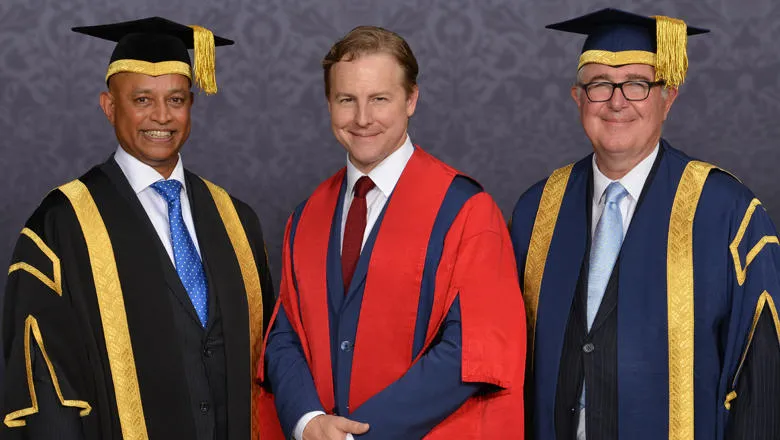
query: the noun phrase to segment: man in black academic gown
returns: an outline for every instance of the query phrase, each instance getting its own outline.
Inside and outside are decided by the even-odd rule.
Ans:
[[[547,27],[557,30],[587,35],[571,93],[594,153],[571,165],[560,168],[521,196],[514,211],[511,231],[529,322],[529,369],[526,400],[533,440],[560,440],[689,440],[780,439],[780,323],[773,298],[780,294],[780,247],[775,227],[757,197],[736,178],[713,165],[695,160],[661,138],[662,126],[676,98],[687,69],[686,36],[707,32],[666,16],[647,17],[608,8]]]
[[[273,294],[260,224],[252,209],[217,186],[184,169],[179,151],[189,135],[192,76],[188,48],[195,48],[195,81],[208,93],[215,93],[214,47],[233,43],[197,26],[188,27],[157,17],[108,25],[73,29],[77,32],[117,42],[106,76],[108,90],[100,95],[100,105],[114,128],[120,145],[107,161],[49,193],[22,229],[11,263],[5,299],[3,330],[6,393],[0,434],[3,438],[124,439],[247,439],[256,432],[252,407],[257,388],[252,381],[264,327],[272,308]]]

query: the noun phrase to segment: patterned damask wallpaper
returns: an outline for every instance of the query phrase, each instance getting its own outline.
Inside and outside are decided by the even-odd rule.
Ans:
[[[7,262],[21,226],[48,190],[77,176],[112,153],[117,142],[97,103],[113,44],[72,33],[69,28],[160,15],[188,24],[200,24],[238,42],[217,54],[219,95],[196,95],[192,135],[183,152],[185,166],[221,185],[254,207],[262,220],[277,284],[284,222],[293,208],[344,162],[345,155],[330,132],[319,61],[333,42],[357,24],[377,24],[396,31],[408,39],[419,60],[421,99],[409,130],[414,142],[480,181],[508,214],[520,193],[556,168],[590,153],[569,92],[583,38],[544,30],[544,25],[610,5],[641,13],[679,16],[696,25],[713,29],[711,34],[690,38],[690,74],[665,126],[665,136],[674,146],[732,171],[754,190],[775,218],[780,220],[780,188],[777,175],[780,164],[780,63],[780,3],[776,0],[613,0],[261,0],[137,0],[118,2],[91,0],[1,0],[0,5],[0,166],[0,262]]]

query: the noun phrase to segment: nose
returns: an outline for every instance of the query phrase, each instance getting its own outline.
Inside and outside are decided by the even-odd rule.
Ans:
[[[157,102],[150,116],[151,120],[157,123],[164,125],[170,122],[172,118],[170,110],[166,102]]]
[[[366,127],[370,125],[373,121],[373,116],[371,110],[368,105],[358,105],[356,112],[355,119],[355,124],[361,127]]]
[[[623,93],[623,88],[614,88],[612,96],[608,102],[608,106],[613,109],[618,110],[623,108],[627,105],[628,101],[625,97]]]

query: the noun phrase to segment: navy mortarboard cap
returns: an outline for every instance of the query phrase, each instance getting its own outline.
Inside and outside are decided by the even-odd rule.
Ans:
[[[114,74],[122,72],[130,72],[156,76],[168,74],[181,74],[192,80],[190,61],[188,49],[194,49],[194,60],[195,82],[208,94],[216,93],[217,89],[215,75],[215,46],[233,45],[234,41],[213,35],[208,29],[198,26],[187,26],[159,17],[152,17],[136,20],[102,25],[71,28],[76,32],[115,42],[117,43],[111,57],[106,77],[106,82]]]
[[[595,63],[616,66],[631,64],[647,64],[655,67],[657,81],[664,80],[669,87],[678,87],[684,80],[688,65],[687,52],[687,36],[705,33],[710,30],[687,26],[683,20],[662,16],[648,17],[610,8],[606,8],[580,17],[546,26],[550,29],[588,35],[583,47],[579,60],[578,69],[589,63]]]

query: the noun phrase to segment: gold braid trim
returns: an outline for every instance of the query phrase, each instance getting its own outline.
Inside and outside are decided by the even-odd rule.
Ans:
[[[578,70],[586,64],[593,63],[598,64],[602,64],[610,66],[618,66],[630,64],[645,64],[655,66],[656,62],[656,54],[650,52],[638,50],[633,50],[614,52],[603,50],[589,50],[582,53],[579,59]]]
[[[703,162],[692,161],[687,164],[679,183],[673,204],[670,218],[667,249],[667,296],[668,318],[669,382],[669,440],[689,440],[694,438],[694,290],[693,267],[693,223],[698,203],[707,177],[714,166]]]
[[[145,61],[130,59],[123,59],[112,62],[109,66],[105,77],[106,81],[114,74],[124,72],[138,73],[151,76],[159,76],[169,74],[179,74],[185,76],[191,80],[192,79],[190,65],[181,61],[166,61],[154,63]]]
[[[48,257],[52,264],[53,279],[46,276],[40,270],[25,262],[18,262],[11,265],[8,272],[9,275],[16,270],[21,270],[30,273],[60,296],[62,296],[61,273],[60,260],[57,256],[43,241],[35,232],[25,227],[21,232],[21,234],[31,239],[44,254]]]
[[[64,399],[54,367],[46,351],[37,320],[34,316],[28,315],[25,320],[24,339],[25,361],[28,387],[31,403],[30,407],[15,411],[5,415],[4,422],[7,427],[21,427],[26,426],[26,421],[24,417],[38,413],[39,409],[34,384],[31,353],[31,333],[42,354],[44,360],[46,364],[57,396],[61,404],[66,407],[80,408],[79,416],[83,417],[89,415],[91,411],[91,406],[87,401]]]
[[[746,345],[741,357],[740,362],[733,379],[732,384],[732,390],[727,396],[724,405],[727,410],[731,410],[731,402],[737,398],[736,388],[738,380],[749,350],[751,346],[755,331],[764,308],[768,307],[771,313],[778,342],[780,345],[780,319],[775,304],[771,295],[765,289],[758,299],[751,327]]]
[[[528,352],[531,360],[533,358],[535,337],[535,328],[540,294],[540,290],[551,241],[556,224],[559,212],[573,165],[573,163],[565,167],[555,170],[548,179],[544,187],[534,222],[527,255],[524,276],[523,295],[527,313],[529,346]]]
[[[123,439],[128,440],[146,440],[148,437],[128,324],[118,271],[111,241],[100,213],[87,187],[80,180],[75,180],[58,188],[69,200],[74,209],[85,239],[89,256],[105,341]]]
[[[258,364],[262,347],[263,323],[263,307],[261,283],[254,256],[246,234],[235,207],[230,196],[225,190],[205,179],[202,179],[210,192],[226,230],[237,259],[241,272],[246,292],[249,318],[250,368],[253,377]],[[260,391],[260,387],[255,380],[251,380],[252,412],[252,438],[259,438],[259,428],[258,411],[256,404]]]
[[[763,236],[750,250],[746,256],[745,264],[743,267],[739,253],[739,246],[749,225],[756,208],[762,204],[758,199],[754,198],[751,202],[748,207],[734,239],[729,247],[734,263],[737,280],[739,285],[743,285],[746,279],[747,268],[761,251],[767,244],[780,244],[777,236]]]

